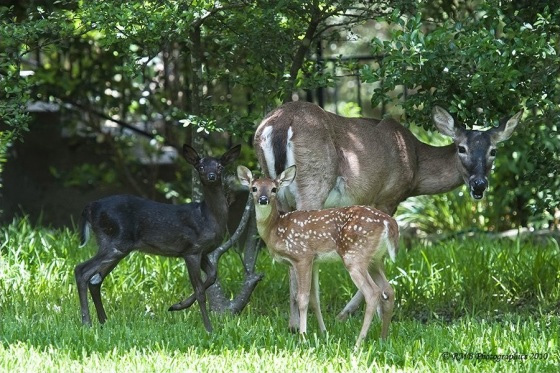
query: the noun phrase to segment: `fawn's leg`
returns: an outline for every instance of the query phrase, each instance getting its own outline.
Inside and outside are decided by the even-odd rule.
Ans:
[[[299,313],[298,303],[297,298],[297,288],[298,290],[297,278],[295,270],[293,266],[290,266],[289,273],[290,297],[290,307],[289,330],[294,333],[298,332],[300,322]]]
[[[313,265],[312,260],[305,259],[293,264],[296,273],[297,285],[297,299],[299,314],[299,330],[300,334],[305,334],[307,326],[307,314],[309,303],[310,294],[312,279]]]
[[[323,333],[327,330],[326,329],[322,315],[320,304],[319,278],[319,272],[318,263],[314,263],[312,268],[313,272],[312,276],[311,291],[310,303],[311,307],[315,313],[317,318],[320,331]]]
[[[367,263],[364,267],[363,263],[350,263],[345,261],[346,266],[354,283],[362,293],[366,302],[366,307],[363,324],[355,346],[357,349],[366,336],[372,321],[376,308],[378,307],[381,291],[373,281],[367,270]]]

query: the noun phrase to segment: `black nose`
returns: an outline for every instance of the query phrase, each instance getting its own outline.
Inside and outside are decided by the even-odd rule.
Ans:
[[[477,178],[472,180],[469,184],[471,195],[474,199],[482,199],[483,197],[484,192],[488,185],[487,179],[483,178]]]
[[[261,205],[266,205],[270,202],[269,201],[268,197],[264,196],[260,196],[258,200],[258,203]]]
[[[207,177],[209,181],[215,181],[217,179],[217,175],[214,173],[209,173]]]
[[[471,183],[471,185],[472,189],[478,192],[483,192],[487,187],[488,186],[488,182],[483,178],[479,178],[481,179],[474,179]]]

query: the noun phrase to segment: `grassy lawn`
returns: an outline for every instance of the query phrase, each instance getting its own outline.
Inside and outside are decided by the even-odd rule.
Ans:
[[[80,326],[78,298],[73,276],[73,266],[93,255],[95,244],[79,249],[75,232],[32,227],[25,219],[0,229],[0,371],[83,371],[88,372],[135,371],[247,371],[251,372],[316,371],[362,372],[367,371],[517,371],[553,372],[559,370],[560,248],[554,240],[535,243],[477,238],[451,240],[428,247],[419,244],[409,250],[401,250],[396,263],[387,263],[387,273],[397,293],[397,304],[388,342],[379,341],[379,323],[375,322],[360,350],[352,350],[362,322],[362,311],[344,323],[334,318],[355,290],[341,263],[327,263],[321,268],[322,304],[328,334],[318,335],[314,314],[309,317],[309,335],[304,339],[287,331],[288,307],[287,267],[273,263],[267,253],[260,256],[257,268],[266,275],[257,288],[248,307],[238,316],[210,314],[215,333],[206,334],[197,304],[186,311],[171,313],[166,308],[191,293],[183,261],[134,254],[123,261],[104,283],[103,296],[109,320],[103,327],[95,320],[92,329]],[[236,254],[232,252],[223,256],[219,270],[223,285],[234,293],[242,277],[242,268]]]

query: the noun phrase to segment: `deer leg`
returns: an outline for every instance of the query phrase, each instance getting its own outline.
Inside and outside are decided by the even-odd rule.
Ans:
[[[99,320],[102,324],[107,318],[101,302],[100,287],[105,275],[116,266],[121,259],[126,255],[115,249],[111,250],[99,250],[95,256],[88,260],[76,266],[74,271],[77,285],[81,311],[82,320],[82,324],[87,325],[91,325],[91,321],[88,304],[87,292],[89,286]],[[92,290],[92,284],[94,287],[93,292]]]
[[[307,314],[309,303],[310,294],[312,279],[313,263],[306,260],[303,260],[294,264],[297,281],[297,299],[300,323],[299,324],[299,330],[300,334],[305,334],[307,325]]]
[[[206,307],[206,296],[201,277],[201,255],[187,255],[185,259],[190,280],[190,281],[195,292],[196,300],[198,301],[200,308],[204,325],[206,329],[209,333],[212,332],[212,327],[208,315]]]
[[[326,329],[322,315],[320,305],[319,277],[319,272],[318,263],[314,263],[313,267],[313,271],[311,287],[311,291],[310,304],[316,315],[318,322],[320,331],[323,333],[326,332]]]
[[[295,210],[317,210],[322,209],[331,189],[336,185],[336,181],[337,157],[334,147],[327,145],[326,149],[327,155],[327,159],[324,154],[315,154],[309,153],[305,155],[307,162],[297,163],[298,171],[298,175],[316,175],[317,164],[321,166],[327,176],[316,178],[314,183],[302,183],[298,177],[289,187],[294,195],[296,203]],[[299,317],[297,303],[296,299],[297,287],[295,283],[295,276],[290,272],[290,319],[289,326],[291,331],[297,331],[297,326],[299,323]],[[319,313],[315,312],[319,322],[319,326],[322,330],[326,330],[322,321],[321,311],[319,309]],[[293,206],[282,206],[286,211],[293,210]],[[324,144],[332,144],[326,138]],[[299,158],[296,153],[295,158]]]
[[[352,298],[343,309],[337,316],[338,320],[342,321],[346,320],[349,316],[355,312],[362,303],[364,299],[364,297],[360,290],[358,290]]]
[[[217,268],[212,263],[206,255],[203,255],[201,259],[201,267],[206,275],[206,279],[203,285],[204,291],[209,287],[215,283],[217,276]],[[176,311],[185,309],[191,306],[196,300],[196,292],[186,299],[182,301],[171,306],[167,311]]]
[[[300,322],[298,305],[297,298],[297,293],[298,289],[296,272],[294,267],[290,265],[289,274],[290,296],[290,308],[289,329],[291,332],[296,333],[298,332]]]
[[[94,304],[95,306],[99,322],[103,324],[107,319],[107,317],[102,303],[101,292],[101,287],[102,283],[112,270],[117,266],[120,261],[124,256],[119,258],[115,258],[112,262],[103,262],[102,265],[109,264],[108,266],[99,269],[99,271],[92,277],[88,283],[89,290]]]
[[[91,319],[88,304],[87,291],[87,282],[89,277],[86,278],[83,274],[84,270],[95,258],[95,257],[87,261],[77,265],[74,270],[78,293],[80,303],[82,324],[91,326]]]
[[[355,347],[357,349],[365,338],[370,327],[376,308],[378,307],[381,290],[377,286],[371,277],[366,268],[361,268],[357,265],[352,264],[345,262],[351,277],[356,286],[358,287],[364,296],[366,303],[366,308],[362,327],[360,333],[356,342]]]
[[[386,278],[384,271],[384,266],[382,262],[376,264],[372,267],[370,272],[375,283],[381,290],[381,294],[380,303],[377,310],[382,322],[381,336],[382,340],[387,338],[390,325],[393,313],[395,300],[394,290]]]

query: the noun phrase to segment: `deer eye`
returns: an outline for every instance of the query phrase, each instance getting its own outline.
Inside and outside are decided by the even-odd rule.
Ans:
[[[461,154],[465,154],[466,152],[466,148],[463,146],[458,146],[458,152]]]
[[[496,149],[492,149],[490,152],[490,156],[495,157],[497,153],[497,150]]]
[[[253,191],[251,192],[257,192],[257,187],[253,186],[251,190]]]
[[[274,186],[271,190],[272,193],[276,193],[277,192],[277,188],[275,187]]]

